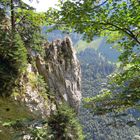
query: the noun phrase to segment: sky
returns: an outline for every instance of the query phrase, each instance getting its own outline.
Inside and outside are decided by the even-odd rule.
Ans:
[[[55,4],[59,3],[58,2],[58,0],[37,0],[40,2],[38,3],[37,4],[36,0],[33,0],[33,2],[29,2],[29,0],[22,0],[26,3],[29,4],[35,8],[36,8],[37,13],[38,12],[42,12],[45,11],[50,7],[55,7]]]

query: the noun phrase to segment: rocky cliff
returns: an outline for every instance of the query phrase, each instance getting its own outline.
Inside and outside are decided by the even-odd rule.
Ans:
[[[53,95],[55,99],[55,104],[60,104],[64,101],[68,102],[71,107],[75,109],[76,113],[77,112],[80,104],[81,98],[81,71],[79,62],[76,56],[75,50],[73,49],[71,39],[67,37],[63,40],[56,40],[44,46],[45,52],[45,56],[44,58],[42,57],[38,54],[32,51],[30,52],[31,58],[35,60],[34,66],[33,64],[28,64],[26,72],[23,74],[19,81],[19,86],[24,87],[24,94],[19,94],[16,96],[14,96],[16,100],[22,101],[24,100],[26,105],[30,108],[31,111],[37,110],[42,112],[44,114],[45,109],[44,108],[44,101],[40,94],[39,96],[40,91],[41,83],[38,83],[41,76],[44,81],[44,84],[48,85],[47,86],[47,91],[48,89],[49,93]],[[32,102],[34,102],[33,106],[32,107]]]
[[[76,57],[75,51],[73,49],[71,40],[67,37],[63,40],[56,40],[50,43],[45,44],[44,48],[45,50],[45,57],[42,57],[37,53],[31,50],[28,50],[30,55],[31,62],[27,64],[27,68],[25,72],[21,74],[15,82],[17,84],[11,91],[11,96],[6,98],[1,97],[0,100],[0,140],[2,136],[3,140],[7,140],[16,139],[17,134],[20,133],[18,140],[21,135],[23,139],[33,139],[33,135],[29,132],[33,132],[28,128],[36,128],[44,126],[44,121],[42,121],[43,118],[47,118],[56,112],[60,105],[65,102],[69,104],[78,113],[79,106],[81,99],[81,91],[80,93],[81,85],[81,72],[79,63]],[[5,135],[8,131],[9,135]],[[20,125],[20,130],[18,126],[18,125]]]
[[[50,90],[50,92],[54,93],[56,98],[56,100],[58,103],[65,99],[66,103],[67,101],[77,112],[79,107],[81,99],[81,74],[80,65],[77,58],[74,50],[72,46],[72,42],[71,42],[70,38],[67,37],[63,40],[56,40],[49,44],[45,46],[45,50],[46,54],[44,62],[38,57],[37,56],[36,63],[36,64],[40,74],[44,77]]]

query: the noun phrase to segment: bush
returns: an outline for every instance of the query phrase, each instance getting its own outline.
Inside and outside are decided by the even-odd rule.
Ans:
[[[82,133],[82,129],[77,119],[76,120],[76,116],[73,110],[65,103],[66,104],[63,104],[59,105],[58,109],[56,113],[50,116],[48,123],[49,127],[50,127],[50,131],[52,135],[52,139],[57,140],[55,139],[66,140],[83,140],[84,138]]]

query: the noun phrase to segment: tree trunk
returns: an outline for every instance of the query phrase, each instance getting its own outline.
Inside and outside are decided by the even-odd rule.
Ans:
[[[14,4],[13,0],[11,0],[11,23],[12,33],[14,33],[15,29],[15,21],[14,8]]]

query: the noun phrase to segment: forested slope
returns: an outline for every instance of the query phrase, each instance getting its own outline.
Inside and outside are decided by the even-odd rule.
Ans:
[[[86,136],[86,140],[134,140],[136,136],[140,134],[139,131],[139,126],[137,120],[133,115],[138,116],[138,111],[134,110],[130,110],[128,114],[128,112],[117,113],[101,114],[94,114],[94,110],[86,108],[81,105],[81,108],[79,117],[84,127],[84,132]],[[82,73],[82,93],[83,97],[92,97],[99,94],[101,90],[106,89],[109,87],[107,76],[113,72],[115,71],[116,65],[112,63],[104,56],[98,51],[91,48],[88,48],[83,51],[77,54],[78,57],[80,61]]]

